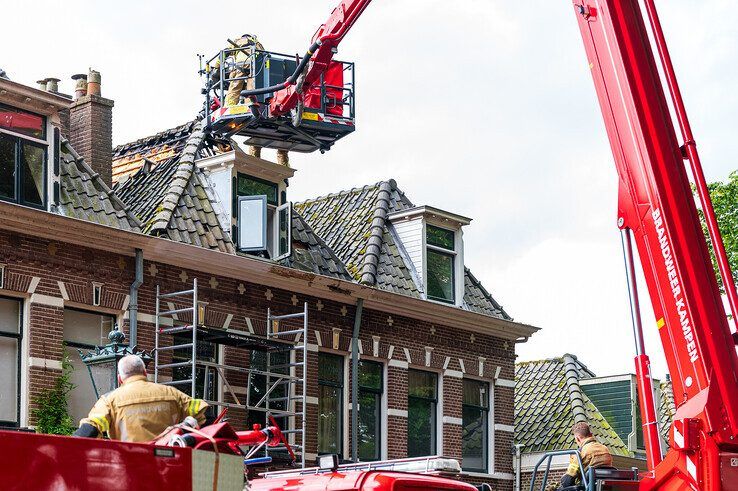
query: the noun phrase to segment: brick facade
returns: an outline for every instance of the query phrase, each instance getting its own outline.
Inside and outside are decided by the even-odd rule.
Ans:
[[[403,458],[407,451],[407,368],[427,369],[439,374],[441,402],[438,417],[443,428],[438,453],[461,460],[461,381],[467,374],[488,381],[492,390],[491,425],[513,426],[513,389],[507,385],[514,379],[514,342],[365,308],[362,317],[360,340],[363,354],[386,364],[386,417],[387,447],[384,453],[387,458]],[[129,287],[134,277],[134,262],[132,258],[89,248],[0,231],[0,263],[6,264],[5,288],[0,294],[25,298],[29,314],[24,326],[27,350],[22,354],[30,360],[23,376],[22,390],[27,390],[27,400],[31,400],[58,375],[62,353],[64,307],[71,307],[116,314],[123,331],[128,330],[127,311]],[[330,350],[348,358],[356,306],[252,283],[245,279],[231,278],[144,261],[144,282],[139,292],[138,346],[147,350],[154,347],[153,321],[156,285],[165,293],[191,287],[194,278],[198,279],[199,300],[207,303],[205,324],[221,328],[227,321],[231,329],[247,331],[252,327],[257,334],[265,332],[267,308],[277,315],[297,312],[307,301],[309,314],[308,365],[307,454],[315,454],[317,446],[317,355],[320,350]],[[512,489],[512,432],[502,430],[490,435],[489,448],[493,456],[491,469],[497,477],[476,475],[471,481],[492,483],[494,489]],[[244,350],[227,348],[225,352],[225,363],[237,366],[248,366],[249,355]],[[229,374],[228,379],[239,397],[247,391],[245,376]],[[92,282],[104,284],[100,307],[92,307]],[[230,421],[242,427],[245,414],[229,411]],[[344,431],[349,434],[350,412],[346,406]],[[338,345],[332,345],[335,331],[339,332]],[[350,456],[350,445],[345,445],[344,457]],[[24,418],[23,426],[34,422]],[[350,382],[343,389],[350,392]]]

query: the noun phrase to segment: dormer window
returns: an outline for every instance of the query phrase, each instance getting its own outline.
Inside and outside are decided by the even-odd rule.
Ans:
[[[469,224],[472,219],[428,206],[420,206],[393,212],[388,217],[408,258],[412,262],[418,282],[427,300],[460,306],[463,298],[464,286],[463,234],[462,227]]]
[[[455,265],[456,260],[455,237],[455,231],[428,224],[426,224],[426,231],[427,295],[429,299],[451,303],[455,303],[455,280],[456,276]]]
[[[8,106],[0,105],[0,199],[34,207],[46,208],[47,159],[46,118],[42,116]]]
[[[280,193],[277,184],[247,175],[238,173],[236,180],[238,247],[242,252],[266,252],[271,259],[280,259],[290,254],[291,236],[291,203],[284,201],[285,193]]]

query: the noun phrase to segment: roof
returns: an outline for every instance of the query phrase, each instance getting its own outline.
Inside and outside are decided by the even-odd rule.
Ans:
[[[593,373],[573,355],[567,354],[561,357],[520,363],[516,363],[515,409],[515,442],[524,446],[523,451],[527,453],[577,448],[570,432],[572,426],[580,417],[585,417],[590,426],[593,435],[615,455],[630,456],[627,445],[619,436],[597,408],[581,389],[578,381],[582,378],[594,377]]]
[[[62,139],[60,150],[60,182],[58,212],[63,215],[125,230],[140,232],[142,224],[116,193],[112,191],[92,168],[79,156],[66,139]]]
[[[662,438],[667,442],[669,442],[669,430],[675,414],[676,412],[676,408],[672,384],[668,377],[666,381],[660,382],[659,386],[660,392],[658,411],[659,428]]]
[[[352,279],[342,262],[325,243],[310,227],[297,211],[292,209],[292,254],[286,258],[280,261],[281,265],[319,274],[336,277],[348,281]]]
[[[388,214],[415,207],[392,179],[308,200],[294,205],[307,222],[345,264],[350,275],[355,281],[382,289],[418,298],[423,297],[423,287],[406,252],[397,238],[393,227],[387,219]],[[490,316],[512,320],[509,316],[465,267],[465,290],[462,307],[466,309]]]
[[[120,180],[115,189],[142,222],[142,232],[162,236],[177,241],[230,253],[235,253],[235,247],[229,232],[221,227],[217,210],[219,204],[204,173],[196,167],[195,160],[199,157],[205,138],[201,123],[196,123],[190,128],[191,132],[174,156],[160,159],[158,164],[150,168],[147,164],[125,180]],[[165,154],[170,155],[170,150],[162,150]]]

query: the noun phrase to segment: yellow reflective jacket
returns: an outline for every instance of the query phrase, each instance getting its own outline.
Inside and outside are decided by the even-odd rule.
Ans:
[[[585,470],[591,467],[595,468],[612,466],[612,457],[608,448],[604,445],[599,443],[593,436],[583,440],[579,450],[580,457]],[[575,455],[572,455],[566,473],[570,476],[577,478],[580,476],[579,467],[579,463]]]
[[[235,41],[236,45],[243,48],[236,51],[231,51],[226,58],[226,59],[230,58],[243,69],[246,68],[246,63],[254,53],[256,51],[263,51],[264,49],[263,45],[254,36],[249,38],[240,38]],[[220,67],[220,57],[217,57],[213,64],[213,68],[216,69]],[[237,47],[229,44],[229,46],[224,49],[232,50],[237,49]]]
[[[201,426],[205,421],[204,411],[209,405],[201,399],[194,399],[173,387],[149,382],[143,374],[127,378],[120,387],[100,397],[87,417],[80,421],[80,425],[86,423],[95,427],[101,435],[106,432],[111,439],[132,442],[147,442],[152,440],[168,427],[181,421],[187,416],[194,416]]]

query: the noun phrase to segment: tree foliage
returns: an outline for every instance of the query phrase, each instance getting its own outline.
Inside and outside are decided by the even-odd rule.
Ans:
[[[72,365],[65,353],[62,362],[62,373],[52,387],[46,389],[33,400],[36,407],[31,413],[36,422],[36,429],[38,433],[69,435],[75,431],[76,427],[68,411],[68,403],[69,393],[76,387],[71,381]]]
[[[738,171],[733,171],[725,182],[715,182],[708,185],[709,190],[719,227],[733,274],[734,281],[738,283]],[[714,269],[718,278],[721,290],[724,291],[724,287],[720,278],[715,253],[708,238],[708,244]],[[700,209],[700,216],[703,230],[706,236],[708,232],[702,211]]]

